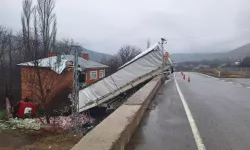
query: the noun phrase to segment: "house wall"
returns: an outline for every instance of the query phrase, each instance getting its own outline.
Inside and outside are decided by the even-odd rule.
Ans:
[[[40,72],[42,81],[41,81],[45,97],[46,96],[48,96],[46,103],[47,103],[62,91],[66,89],[71,89],[73,85],[73,71],[63,72],[62,74],[58,74],[48,68],[40,68]],[[21,67],[21,95],[22,99],[23,99],[27,97],[33,100],[40,100],[42,95],[39,89],[39,84],[37,76],[36,69],[33,67],[23,67],[25,66]],[[104,67],[99,69],[91,69],[86,72],[86,84],[88,85],[93,83],[100,79],[99,74],[100,70],[104,70],[104,78],[105,76],[105,71]],[[90,71],[97,71],[97,78],[95,79],[90,79]],[[47,89],[49,89],[50,93],[47,93]]]
[[[105,76],[105,69],[104,68],[101,68],[97,69],[89,69],[86,73],[86,81],[87,85],[91,84],[95,82],[100,79],[99,75],[99,71],[102,70],[104,71],[104,78]],[[90,79],[90,72],[93,71],[97,71],[97,79]]]
[[[72,71],[66,72],[61,73],[63,74],[58,74],[55,72],[47,68],[41,68],[40,71],[42,81],[41,81],[44,93],[48,98],[47,99],[46,104],[47,102],[54,98],[57,93],[67,88],[72,88],[73,80],[73,73]],[[41,99],[41,95],[42,95],[39,89],[39,84],[37,76],[36,69],[33,67],[21,67],[21,91],[22,99],[28,97],[34,100],[38,100]]]

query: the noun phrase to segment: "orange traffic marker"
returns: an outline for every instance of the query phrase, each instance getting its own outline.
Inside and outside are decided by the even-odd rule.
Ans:
[[[188,78],[188,82],[190,82],[190,75]]]

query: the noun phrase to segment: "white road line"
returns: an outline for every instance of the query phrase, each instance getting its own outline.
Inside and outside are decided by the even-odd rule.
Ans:
[[[214,79],[219,80],[221,79],[211,76],[198,72],[195,73],[205,76],[209,78],[213,78]]]
[[[239,83],[235,84],[240,87],[244,87],[240,84]]]
[[[191,129],[196,143],[198,150],[206,150],[205,145],[204,145],[200,135],[194,119],[189,108],[187,103],[182,93],[176,80],[176,79],[175,77],[175,81],[177,89],[178,92],[184,107],[184,109],[186,113]]]

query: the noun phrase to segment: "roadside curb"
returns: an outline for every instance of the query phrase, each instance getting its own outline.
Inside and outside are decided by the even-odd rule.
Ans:
[[[150,81],[134,94],[122,105],[117,109],[110,115],[99,124],[90,132],[81,139],[71,150],[83,150],[81,149],[88,150],[123,150],[133,134],[140,122],[144,114],[155,94],[158,89],[163,82],[163,76],[159,75],[154,78]]]

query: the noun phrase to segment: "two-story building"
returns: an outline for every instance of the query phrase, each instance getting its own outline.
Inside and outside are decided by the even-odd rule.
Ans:
[[[71,89],[73,84],[73,69],[74,55],[57,55],[54,53],[50,53],[48,57],[38,60],[38,67],[35,67],[34,62],[26,62],[17,65],[21,66],[21,91],[22,99],[27,98],[34,99],[32,100],[37,100],[41,99],[46,96],[48,101],[49,101],[58,95],[66,89]],[[100,79],[105,77],[105,70],[109,67],[102,64],[88,59],[88,54],[82,54],[82,57],[78,57],[79,80],[81,87],[89,85],[99,80]],[[39,70],[39,75],[38,73]]]

